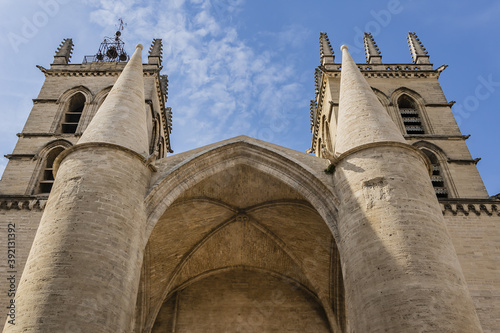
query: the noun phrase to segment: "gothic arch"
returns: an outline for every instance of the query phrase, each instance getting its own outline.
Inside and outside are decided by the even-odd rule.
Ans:
[[[29,183],[26,194],[37,194],[41,193],[38,188],[40,184],[40,182],[47,178],[44,174],[47,170],[45,165],[49,157],[52,158],[52,162],[62,151],[72,146],[73,144],[66,140],[62,139],[58,139],[48,143],[37,152],[33,158],[36,162],[35,168]],[[51,153],[55,153],[56,156],[51,156]]]
[[[318,175],[309,166],[293,156],[294,151],[289,151],[293,154],[282,153],[284,149],[280,147],[280,151],[274,149],[263,142],[243,136],[242,136],[205,147],[206,149],[178,162],[174,170],[168,169],[161,173],[160,171],[145,200],[146,210],[148,218],[146,229],[146,235],[150,234],[156,223],[165,210],[178,198],[185,189],[194,185],[210,175],[228,169],[237,164],[244,164],[252,166],[272,176],[297,189],[298,192],[308,199],[324,220],[328,222],[335,240],[339,240],[335,224],[337,207],[340,203],[332,188],[327,188],[324,181],[318,179]],[[322,159],[320,168],[327,166],[327,161]],[[184,156],[178,153],[177,157]]]
[[[428,151],[435,156],[440,168],[440,174],[444,179],[445,186],[448,193],[448,197],[457,197],[458,194],[452,178],[450,170],[448,166],[448,157],[444,150],[438,146],[430,142],[421,140],[413,143],[412,145],[424,151]],[[425,155],[429,157],[429,153]],[[433,162],[431,159],[431,165]]]
[[[199,275],[190,277],[182,272],[194,272],[199,268],[202,273],[231,266],[260,267],[257,263],[263,255],[241,261],[230,261],[218,266],[202,268],[204,253],[226,253],[220,247],[224,239],[238,239],[236,230],[246,229],[245,235],[261,235],[251,238],[264,244],[258,248],[274,247],[270,261],[276,263],[289,263],[288,267],[296,267],[285,275],[308,287],[321,301],[331,325],[338,326],[336,315],[343,315],[340,309],[332,310],[330,297],[328,284],[331,283],[330,268],[308,266],[315,262],[315,258],[299,257],[310,255],[311,251],[301,251],[293,246],[315,246],[319,243],[335,244],[339,238],[336,231],[336,208],[338,200],[325,179],[328,175],[315,172],[302,159],[306,158],[309,165],[314,160],[319,171],[326,167],[324,160],[308,156],[297,156],[291,151],[245,137],[238,138],[206,147],[201,151],[170,156],[164,163],[158,162],[158,174],[145,201],[148,218],[146,229],[147,242],[141,288],[159,288],[162,283],[148,280],[148,269],[171,280],[171,288]],[[282,187],[279,193],[288,193],[288,199],[267,201],[263,204],[248,202],[248,207],[233,203],[220,202],[216,199],[209,199],[199,196],[211,192],[215,186],[223,191],[237,191],[240,187],[251,192],[251,185],[253,181],[272,182],[282,184],[268,188]],[[164,300],[172,295],[172,289],[168,290],[161,286],[161,298],[150,304],[152,313],[139,315],[145,320],[146,329],[151,329]],[[180,233],[186,238],[174,246],[167,238],[188,224],[184,221],[195,221]],[[284,231],[294,229],[292,225],[286,225],[295,219],[287,215],[293,210],[299,216],[294,228],[302,231],[299,236]],[[319,249],[323,257],[331,255],[332,250],[329,244],[327,249]],[[332,239],[316,243],[312,235]],[[202,251],[203,246],[210,246],[220,250]],[[153,259],[169,254],[170,261]],[[181,245],[191,237],[197,240],[187,245]],[[305,238],[296,242],[286,237]],[[266,267],[280,272],[277,265]],[[176,273],[161,273],[162,269],[173,272],[175,266]],[[236,253],[229,243],[228,253]],[[248,177],[251,181],[240,180],[241,175]],[[208,220],[202,223],[195,223],[201,218]],[[219,237],[219,241],[211,241],[212,237]],[[254,251],[243,251],[243,256]],[[271,260],[274,255],[282,259]],[[170,248],[164,248],[165,244],[170,244]],[[180,252],[175,256],[176,247]],[[143,295],[138,299],[148,299]],[[226,233],[233,236],[220,236]],[[165,265],[172,265],[168,270]],[[154,289],[156,295],[160,290]],[[287,273],[282,267],[281,272]],[[149,293],[144,289],[142,293]]]
[[[418,93],[411,89],[404,87],[402,87],[395,90],[391,95],[390,100],[390,104],[392,107],[392,112],[395,117],[392,119],[397,119],[396,125],[398,124],[403,134],[407,134],[401,117],[398,105],[399,99],[405,95],[413,101],[421,119],[426,134],[433,134],[433,129],[426,110],[426,104],[423,98]]]
[[[82,122],[88,112],[88,106],[93,98],[93,94],[87,87],[80,85],[81,86],[74,87],[62,93],[56,102],[58,109],[50,130],[54,133],[60,131],[60,126],[64,116],[67,111],[72,98],[78,94],[81,94],[85,99],[84,103],[84,107],[81,113],[81,118],[78,125],[77,130],[76,128],[75,133],[79,130],[81,130]]]

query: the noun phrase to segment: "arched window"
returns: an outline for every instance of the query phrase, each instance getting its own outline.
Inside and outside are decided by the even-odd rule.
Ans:
[[[398,100],[398,108],[404,124],[405,130],[407,134],[425,134],[424,126],[423,126],[421,118],[415,102],[412,98],[407,95],[402,95]]]
[[[77,129],[85,104],[86,100],[85,96],[81,93],[77,93],[73,95],[69,101],[62,119],[60,129],[60,133],[75,133]]]
[[[426,149],[421,149],[426,155],[429,159],[432,165],[432,174],[431,179],[437,198],[448,198],[448,193],[443,176],[443,173],[439,161],[434,153]]]
[[[53,169],[53,165],[56,158],[66,148],[58,146],[50,150],[47,154],[43,163],[41,172],[38,184],[35,189],[35,194],[49,194],[52,188],[54,182]]]

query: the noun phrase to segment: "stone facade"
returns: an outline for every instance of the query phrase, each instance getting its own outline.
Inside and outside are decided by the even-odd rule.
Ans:
[[[434,69],[421,42],[413,32],[408,37],[414,64],[383,64],[381,52],[370,34],[365,34],[366,64],[355,64],[344,47],[341,65],[337,62],[326,33],[320,35],[321,65],[316,71],[316,98],[311,102],[312,156],[243,136],[170,156],[171,112],[165,105],[166,78],[160,75],[162,41],[154,39],[146,64],[142,64],[140,45],[128,62],[96,62],[69,64],[73,42],[67,38],[58,50],[50,69],[40,68],[47,77],[0,182],[0,240],[5,254],[14,245],[16,262],[10,268],[7,260],[0,261],[0,290],[16,292],[13,314],[16,326],[7,321],[3,332],[353,332],[496,332],[500,330],[500,249],[500,200],[489,197],[452,114],[437,78],[444,68]],[[6,309],[14,296],[2,291],[0,301]]]

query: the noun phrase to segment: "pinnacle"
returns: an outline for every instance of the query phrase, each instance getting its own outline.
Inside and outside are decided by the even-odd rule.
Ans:
[[[381,53],[371,33],[364,33],[364,38],[363,36],[364,41],[365,53],[367,63],[372,64],[380,64],[382,63],[381,58],[382,58]]]
[[[54,61],[53,64],[68,64],[70,60],[71,56],[73,52],[73,46],[74,46],[73,42],[71,38],[67,38],[63,40],[63,41],[59,46],[54,57]]]
[[[151,46],[149,50],[148,61],[149,64],[154,64],[161,65],[162,57],[163,46],[162,45],[162,39],[153,39],[152,45]]]
[[[418,37],[415,32],[409,32],[407,38],[413,61],[416,64],[430,64],[429,59],[428,51],[427,51]]]
[[[321,32],[320,35],[319,41],[320,45],[320,51],[321,65],[329,64],[333,64],[334,62],[334,53],[329,40],[328,36],[326,32]]]

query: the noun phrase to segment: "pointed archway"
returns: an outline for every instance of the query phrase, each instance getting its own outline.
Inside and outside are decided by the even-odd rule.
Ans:
[[[164,159],[159,166],[158,176],[146,201],[149,208],[148,242],[146,246],[138,304],[137,329],[142,332],[173,331],[193,331],[194,327],[203,327],[203,332],[220,331],[226,325],[234,326],[236,322],[252,322],[256,303],[273,304],[271,290],[279,290],[285,299],[266,312],[276,313],[271,317],[262,317],[262,322],[255,331],[263,332],[270,331],[277,325],[291,325],[301,332],[307,332],[307,327],[314,332],[341,332],[345,324],[344,295],[339,255],[335,242],[335,198],[326,178],[324,160],[244,137],[240,137],[191,152]],[[184,326],[200,302],[235,311],[223,313],[214,310],[208,317],[206,308],[193,328]],[[303,316],[293,316],[294,309],[303,309]],[[244,287],[257,284],[259,289]],[[209,295],[214,289],[221,292]]]

